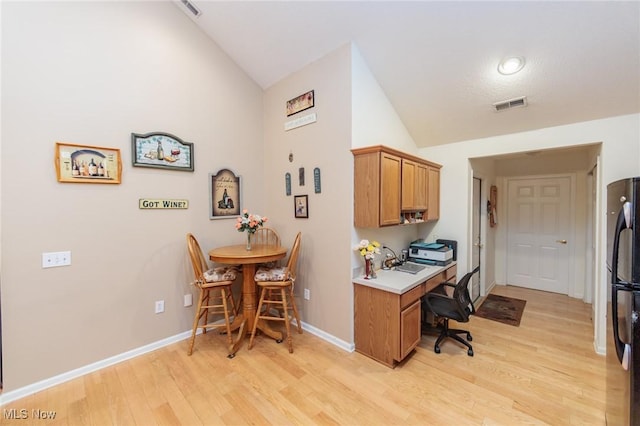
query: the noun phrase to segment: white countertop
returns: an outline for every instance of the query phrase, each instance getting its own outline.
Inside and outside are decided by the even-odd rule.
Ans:
[[[395,269],[387,270],[380,269],[376,271],[377,278],[373,279],[364,279],[363,275],[356,276],[352,280],[354,283],[398,294],[402,294],[410,290],[414,287],[424,282],[448,268],[456,264],[456,261],[445,266],[421,265],[426,267],[421,271],[415,274],[408,273],[394,270]]]

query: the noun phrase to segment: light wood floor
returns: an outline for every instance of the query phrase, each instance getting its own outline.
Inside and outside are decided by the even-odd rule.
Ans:
[[[390,369],[357,353],[348,353],[310,334],[294,335],[294,354],[289,354],[285,345],[259,336],[253,349],[248,352],[246,343],[233,360],[226,359],[222,336],[210,333],[197,339],[194,355],[186,356],[187,340],[77,379],[4,406],[0,423],[4,425],[191,425],[244,424],[439,425],[507,425],[530,424],[570,425],[603,425],[605,404],[605,360],[594,353],[590,315],[591,306],[564,296],[512,287],[498,287],[494,293],[528,300],[520,327],[514,327],[474,316],[467,325],[473,335],[474,357],[468,357],[465,350],[452,341],[444,342],[440,356],[433,352],[434,337],[424,335],[422,343],[406,362],[394,369]],[[28,410],[29,420],[7,420],[6,411],[12,408]],[[54,421],[32,419],[32,409],[57,412]]]

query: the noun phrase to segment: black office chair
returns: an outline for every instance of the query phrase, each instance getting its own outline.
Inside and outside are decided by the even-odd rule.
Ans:
[[[440,345],[443,340],[447,338],[451,338],[465,345],[468,349],[467,353],[470,357],[474,355],[472,346],[467,341],[472,341],[472,337],[469,331],[449,328],[449,320],[452,319],[458,322],[468,322],[470,315],[475,314],[475,309],[469,295],[468,286],[470,280],[473,274],[479,271],[479,266],[472,271],[464,275],[457,284],[442,283],[437,288],[423,296],[422,301],[423,311],[431,311],[435,316],[438,321],[443,324],[439,325],[440,333],[435,343],[434,349],[435,353],[440,353]],[[446,287],[454,287],[453,296],[447,295]],[[466,334],[466,341],[459,336],[459,334]]]

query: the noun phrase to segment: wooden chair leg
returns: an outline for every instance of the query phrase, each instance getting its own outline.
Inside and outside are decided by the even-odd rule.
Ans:
[[[292,285],[289,289],[289,290],[291,305],[296,321],[298,332],[300,334],[304,333],[303,332],[300,318],[295,301],[293,290],[293,286]]]
[[[203,297],[202,306],[208,306],[210,303],[210,290],[208,289],[204,289],[203,291],[202,289]],[[199,318],[202,318],[204,315],[204,325],[208,324],[209,309],[207,308],[203,310],[202,311],[202,307],[201,306],[199,314]],[[206,334],[208,328],[204,327],[203,328],[203,334]]]
[[[194,316],[194,320],[192,329],[192,333],[189,345],[188,352],[188,356],[192,356],[194,344],[199,321],[202,313],[201,312],[204,296],[204,290],[200,290],[200,295],[199,295],[197,308]]]
[[[220,291],[222,301],[224,318],[225,318],[225,324],[227,335],[227,339],[228,347],[230,352],[233,345],[233,340],[231,332],[230,323],[228,300],[227,298],[228,296],[226,290],[223,288],[221,288]],[[231,355],[231,352],[228,354]]]
[[[293,349],[292,338],[290,328],[290,324],[288,312],[286,291],[285,288],[280,288],[280,295],[282,299],[283,306],[283,310],[285,314],[285,318],[284,319],[287,336],[286,336],[289,353],[293,353]]]
[[[261,294],[259,302],[255,316],[254,322],[248,347],[249,350],[252,349],[256,331],[258,322],[260,318],[262,306],[264,302],[265,290],[264,288]]]

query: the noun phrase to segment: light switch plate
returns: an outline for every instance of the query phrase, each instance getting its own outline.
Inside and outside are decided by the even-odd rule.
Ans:
[[[61,252],[52,252],[42,253],[42,268],[47,268],[63,266],[67,266],[71,265],[71,251],[63,251]]]

